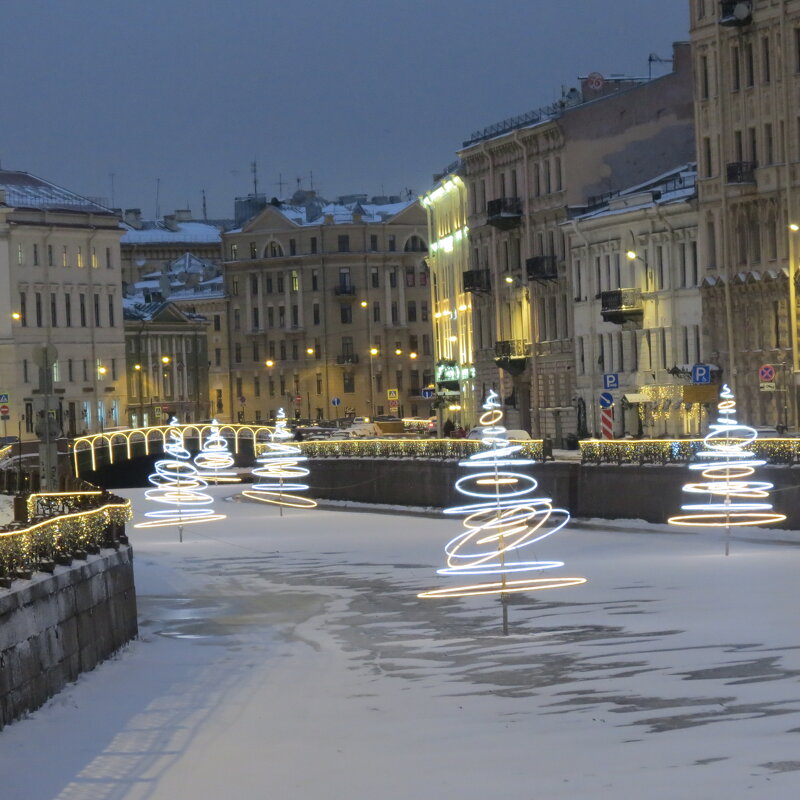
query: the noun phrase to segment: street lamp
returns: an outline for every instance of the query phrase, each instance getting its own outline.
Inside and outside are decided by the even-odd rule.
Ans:
[[[137,386],[140,402],[139,424],[144,427],[144,403],[143,392],[142,369],[142,364],[136,363],[133,367],[137,375]]]

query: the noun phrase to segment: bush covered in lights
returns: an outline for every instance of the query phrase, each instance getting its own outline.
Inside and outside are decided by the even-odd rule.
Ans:
[[[16,576],[29,574],[38,569],[51,571],[56,563],[69,563],[73,557],[83,557],[86,553],[97,552],[103,547],[119,544],[118,532],[131,517],[130,501],[100,491],[100,490],[63,493],[43,493],[31,495],[28,499],[29,524],[22,527],[10,525],[0,530],[0,581],[6,585]]]

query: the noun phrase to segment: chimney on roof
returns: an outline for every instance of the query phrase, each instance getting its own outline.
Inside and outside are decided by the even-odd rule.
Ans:
[[[192,213],[190,209],[180,209],[174,211],[174,216],[177,222],[187,222],[192,220]]]
[[[143,225],[141,213],[141,209],[137,208],[133,208],[129,209],[125,209],[123,219],[126,224],[137,230],[141,230]]]
[[[173,232],[177,232],[179,228],[175,214],[164,215],[164,225],[169,231]]]

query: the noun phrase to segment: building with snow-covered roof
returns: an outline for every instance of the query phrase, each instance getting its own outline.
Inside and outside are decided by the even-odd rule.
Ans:
[[[705,394],[690,384],[692,365],[704,362],[699,269],[697,259],[696,171],[690,163],[605,198],[561,225],[567,242],[566,267],[573,293],[572,309],[575,350],[575,401],[579,436],[600,435],[598,395],[605,390],[603,375],[617,375],[618,386],[612,391],[615,439],[627,436],[675,437],[700,434],[708,420],[705,403],[714,401],[719,386],[715,385]]]
[[[127,283],[135,283],[144,275],[155,270],[161,271],[165,265],[188,253],[199,259],[216,263],[221,262],[222,252],[221,226],[204,221],[192,220],[190,210],[178,210],[160,220],[143,220],[140,209],[129,209],[124,212],[124,234],[121,241],[122,269],[123,280]]]
[[[9,394],[8,435],[17,434],[17,420],[22,420],[23,438],[35,438],[47,405],[55,434],[73,435],[118,425],[127,399],[123,372],[125,359],[121,298],[120,239],[122,232],[117,215],[101,204],[25,172],[0,170],[0,393]]]
[[[282,406],[290,417],[315,419],[349,415],[398,414],[428,416],[432,402],[421,397],[421,389],[433,384],[433,357],[425,215],[416,199],[344,197],[330,203],[307,191],[301,203],[271,202],[238,230],[224,233],[226,289],[230,297],[231,397],[239,419],[268,419]]]

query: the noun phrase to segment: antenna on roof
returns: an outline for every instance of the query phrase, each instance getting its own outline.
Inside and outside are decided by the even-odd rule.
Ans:
[[[648,57],[648,79],[652,79],[652,63],[673,63],[673,59],[663,58],[654,53],[650,53]]]
[[[207,211],[206,192],[204,188],[201,190],[202,198],[202,206],[203,220],[206,221],[207,219]]]
[[[301,177],[296,177],[296,181],[297,189],[300,190],[301,186],[301,181],[302,181]]]
[[[255,158],[251,163],[251,171],[253,175],[253,191],[255,197],[258,193],[257,186],[258,186],[257,163]]]
[[[159,203],[160,185],[160,178],[156,178],[156,183],[155,209],[155,216],[156,220],[160,218],[160,207]]]
[[[313,176],[313,171],[309,171],[310,184],[310,188],[312,191],[314,187]]]
[[[111,207],[114,208],[115,206],[115,172],[108,173],[110,177],[111,191]]]
[[[282,173],[279,173],[279,178],[278,182],[272,184],[278,186],[279,190],[279,196],[283,195],[283,191],[284,183],[282,179]]]

